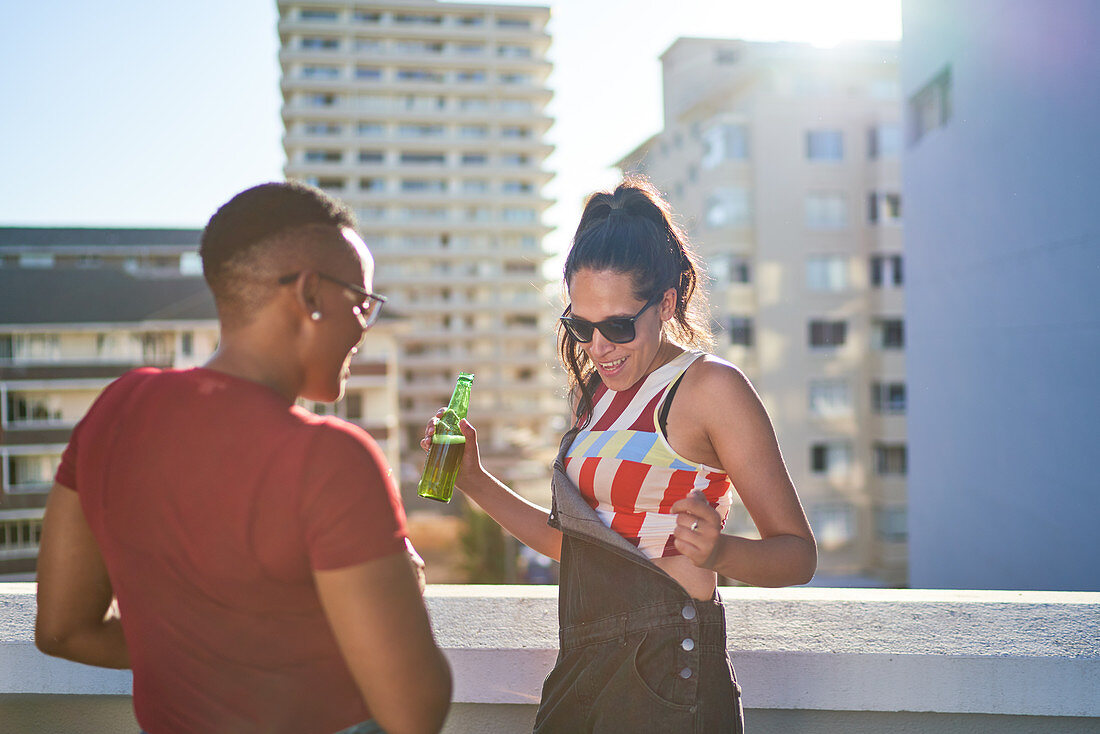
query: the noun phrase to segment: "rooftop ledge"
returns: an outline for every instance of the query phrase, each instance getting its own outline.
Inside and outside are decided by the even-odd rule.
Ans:
[[[743,689],[745,709],[868,712],[914,712],[1055,717],[1100,717],[1100,592],[963,591],[793,588],[779,590],[732,587],[721,589],[727,613],[728,648]],[[544,676],[552,666],[557,652],[557,586],[435,585],[426,594],[435,632],[453,667],[456,704],[537,704]],[[128,695],[131,688],[130,673],[98,669],[46,657],[33,648],[34,583],[0,583],[0,701],[13,694],[83,695]]]

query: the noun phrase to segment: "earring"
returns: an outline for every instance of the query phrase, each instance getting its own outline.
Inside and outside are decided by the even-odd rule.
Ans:
[[[310,315],[311,320],[315,321],[319,321],[321,319],[322,315],[320,311],[314,310]]]

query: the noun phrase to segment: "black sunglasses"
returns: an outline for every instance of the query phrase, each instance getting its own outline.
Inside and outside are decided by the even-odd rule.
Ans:
[[[376,322],[386,298],[367,291],[361,287],[317,271],[318,277],[338,285],[357,295],[362,300],[356,308],[364,329],[368,328]],[[292,283],[301,275],[301,271],[281,276],[278,280],[279,285],[286,285]]]
[[[598,330],[608,342],[619,344],[624,344],[633,341],[636,337],[635,321],[648,309],[661,301],[663,297],[663,293],[651,299],[632,317],[614,317],[598,322],[592,322],[568,315],[572,306],[566,308],[559,320],[571,338],[580,343],[586,343],[591,342],[594,335],[594,330]]]

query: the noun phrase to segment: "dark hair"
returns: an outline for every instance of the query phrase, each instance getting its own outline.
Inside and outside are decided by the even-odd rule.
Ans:
[[[355,228],[355,218],[346,205],[317,188],[295,181],[262,184],[242,191],[218,209],[208,222],[201,237],[200,248],[204,276],[220,306],[236,306],[247,305],[264,290],[243,282],[245,274],[256,269],[255,261],[263,248],[295,230],[316,225]]]
[[[631,276],[636,300],[646,301],[659,296],[671,287],[676,290],[676,304],[673,318],[662,326],[671,341],[686,347],[707,348],[713,344],[705,293],[699,286],[702,267],[685,234],[673,220],[670,208],[658,190],[644,178],[629,175],[611,192],[595,192],[587,200],[564,267],[563,282],[567,290],[574,274],[582,269],[623,273]],[[600,379],[595,367],[579,344],[569,336],[559,324],[559,354],[568,372],[570,392],[576,402],[575,411],[579,428],[586,425],[591,416],[594,393]]]

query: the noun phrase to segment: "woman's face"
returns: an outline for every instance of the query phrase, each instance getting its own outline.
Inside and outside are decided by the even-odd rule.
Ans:
[[[316,322],[316,345],[308,372],[305,396],[323,402],[332,402],[342,398],[350,370],[350,363],[364,334],[363,322],[356,311],[362,300],[354,291],[330,280],[320,279],[319,284],[317,311],[321,313],[321,319]],[[351,244],[357,255],[325,275],[371,291],[374,266],[372,256],[358,235],[352,229],[342,228],[341,234]]]
[[[620,391],[630,388],[652,370],[661,344],[661,324],[672,316],[675,302],[675,290],[669,289],[661,300],[641,313],[634,322],[635,338],[630,342],[619,344],[608,341],[598,329],[593,330],[591,341],[580,345],[594,364],[604,384],[611,390]],[[632,317],[647,304],[635,297],[632,278],[629,274],[608,270],[581,269],[576,271],[568,285],[572,317],[594,323],[615,317]]]

